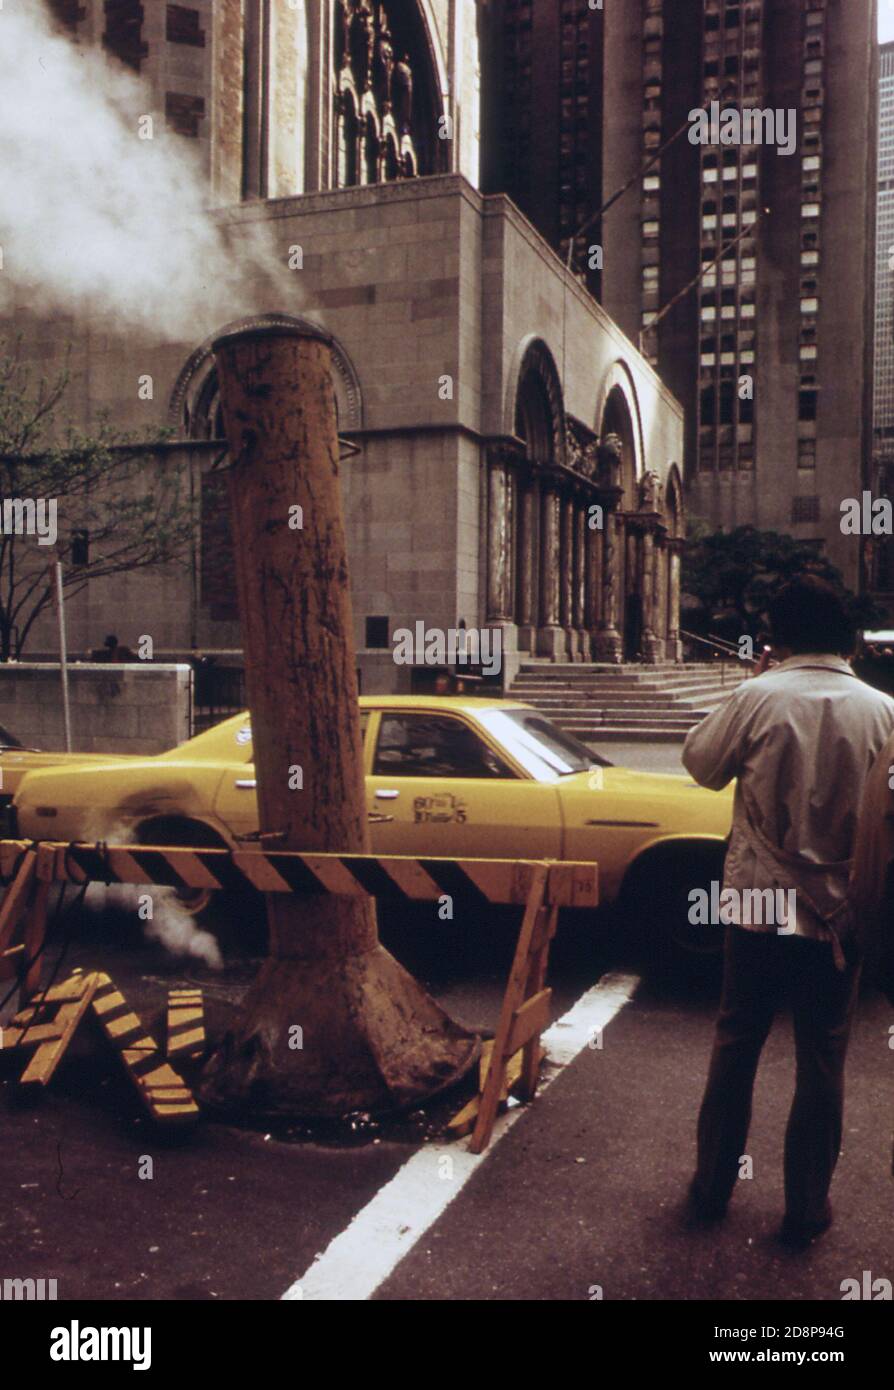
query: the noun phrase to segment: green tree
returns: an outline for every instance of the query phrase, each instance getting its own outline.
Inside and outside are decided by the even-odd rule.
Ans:
[[[68,364],[52,378],[38,377],[22,357],[19,343],[0,345],[0,661],[21,657],[38,617],[53,603],[55,591],[54,561],[62,561],[65,590],[74,596],[92,581],[125,572],[186,561],[194,522],[183,470],[166,456],[164,430],[143,441],[114,429],[105,415],[90,433],[77,430],[63,419],[70,382]],[[28,532],[22,510],[3,503],[54,503],[56,539],[52,545],[48,526],[43,541]]]
[[[690,520],[688,543],[683,562],[682,589],[690,601],[682,624],[701,635],[715,634],[734,642],[743,634],[755,638],[767,624],[767,605],[779,587],[798,573],[811,572],[825,579],[847,598],[858,627],[872,626],[884,620],[886,614],[866,596],[855,596],[845,585],[840,571],[822,554],[820,542],[797,540],[789,535],[743,526],[729,532],[714,531],[702,519],[695,517]]]

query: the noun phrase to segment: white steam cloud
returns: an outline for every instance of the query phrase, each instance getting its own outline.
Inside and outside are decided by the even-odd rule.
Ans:
[[[160,340],[193,341],[247,311],[277,306],[258,302],[272,286],[277,264],[267,236],[257,225],[238,227],[239,254],[230,253],[218,224],[208,211],[209,187],[190,140],[166,130],[164,114],[154,109],[149,88],[96,45],[76,42],[54,29],[43,0],[3,0],[0,9],[0,314],[24,307],[38,313],[113,314],[125,328],[144,327]],[[148,118],[152,118],[152,139],[139,136]]]
[[[184,907],[173,888],[158,886],[147,887],[124,884],[104,885],[93,881],[85,892],[85,905],[100,914],[108,908],[138,915],[145,939],[158,942],[172,957],[199,959],[212,969],[223,969],[223,960],[216,937],[210,932],[198,926],[196,920]],[[114,845],[126,845],[135,843],[133,829],[122,823],[111,823],[100,813],[87,818],[84,829],[85,841],[102,841]],[[145,895],[151,898],[151,918],[144,915]]]
[[[174,889],[156,886],[151,888],[124,884],[105,885],[91,882],[85,894],[85,904],[100,915],[107,910],[139,914],[142,897],[151,896],[153,916],[140,922],[146,940],[158,942],[170,956],[180,959],[187,958],[203,961],[210,969],[219,970],[223,968],[223,960],[217,940],[211,932],[199,927],[179,901]]]

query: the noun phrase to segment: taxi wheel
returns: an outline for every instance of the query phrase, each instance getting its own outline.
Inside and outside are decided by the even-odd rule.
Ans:
[[[721,881],[725,847],[701,846],[656,851],[635,868],[623,894],[625,917],[652,963],[691,975],[699,975],[703,967],[711,970],[722,958],[724,932],[718,925],[701,925],[690,921],[692,891],[699,888],[709,891],[712,880]]]
[[[266,918],[263,894],[248,888],[239,892],[218,892],[208,889],[174,889],[178,905],[202,928],[211,932],[225,951],[247,949],[251,954],[266,949]],[[201,849],[210,848],[229,848],[223,838],[205,824],[183,818],[168,817],[147,822],[139,827],[137,838],[141,844]]]

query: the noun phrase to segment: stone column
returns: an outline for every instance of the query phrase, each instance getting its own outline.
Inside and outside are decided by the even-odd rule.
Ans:
[[[519,625],[518,644],[520,649],[531,652],[536,648],[536,624],[534,580],[535,576],[536,510],[536,485],[530,480],[523,483],[519,479],[519,504],[518,509],[519,539],[518,559],[519,563],[518,608],[517,618]]]
[[[641,649],[644,661],[653,664],[659,659],[661,645],[655,630],[655,609],[656,601],[654,532],[649,528],[644,531],[641,539],[640,556],[640,591],[642,598],[642,632]]]
[[[668,542],[669,559],[668,637],[666,655],[675,661],[682,661],[682,643],[680,636],[681,547],[682,543],[678,538]]]
[[[586,514],[583,503],[579,500],[575,502],[574,515],[574,540],[572,614],[575,642],[575,659],[587,662],[590,658],[590,644],[586,613],[586,555],[587,551]]]
[[[555,486],[547,484],[541,495],[540,560],[540,627],[538,633],[538,649],[540,654],[555,660],[564,659],[567,649],[564,633],[559,624],[560,594],[560,498]]]
[[[573,659],[574,655],[572,638],[573,616],[573,560],[574,538],[574,500],[568,496],[562,496],[561,501],[561,539],[560,622],[566,633],[569,657]]]
[[[512,529],[510,478],[506,464],[502,459],[494,459],[489,463],[488,516],[487,613],[487,622],[509,622],[512,616],[512,558],[511,551]]]
[[[658,659],[665,659],[667,652],[667,621],[668,577],[666,541],[665,533],[662,529],[656,536],[654,552],[654,617],[653,626],[659,646]]]
[[[589,641],[588,646],[591,654],[595,653],[602,608],[603,556],[603,530],[589,524],[589,514],[586,514],[585,533],[586,558],[585,563],[585,624],[588,630]]]
[[[622,662],[623,644],[618,627],[618,577],[617,572],[618,520],[614,507],[616,503],[604,508],[604,528],[602,542],[602,582],[601,613],[595,646],[597,660],[618,664]]]

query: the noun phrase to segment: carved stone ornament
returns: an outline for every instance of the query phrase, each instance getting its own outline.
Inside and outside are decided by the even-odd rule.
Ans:
[[[599,480],[603,487],[620,487],[622,466],[623,448],[622,439],[616,434],[610,433],[605,435],[598,447]]]
[[[640,493],[639,510],[653,512],[661,510],[661,500],[662,486],[659,474],[653,470],[647,470],[643,475],[640,482]]]
[[[598,469],[598,442],[590,432],[571,417],[566,416],[566,461],[568,466],[585,478],[594,479]]]

